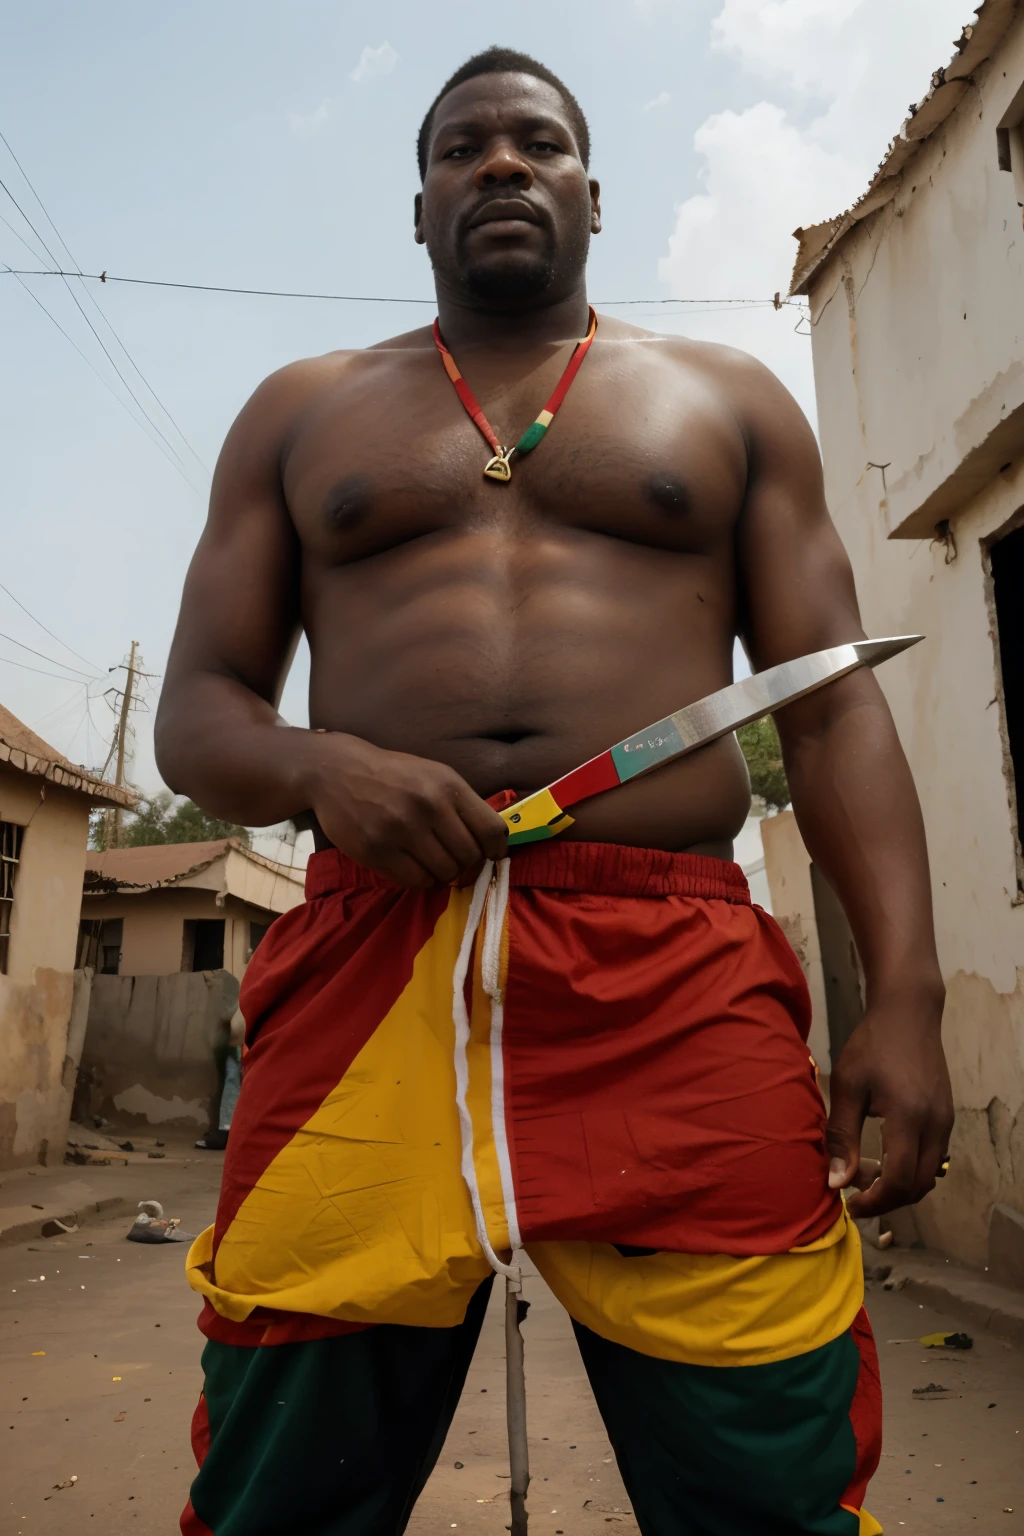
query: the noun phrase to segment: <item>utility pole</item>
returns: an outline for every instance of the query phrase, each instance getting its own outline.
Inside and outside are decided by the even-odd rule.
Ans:
[[[136,656],[139,642],[132,641],[126,679],[116,734],[116,763],[114,783],[118,788],[123,785],[128,721],[136,673]],[[116,806],[107,815],[107,848],[115,848],[119,845],[122,811],[122,807]]]

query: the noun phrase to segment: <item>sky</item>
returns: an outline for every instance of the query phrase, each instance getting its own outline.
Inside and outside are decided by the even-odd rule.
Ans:
[[[112,0],[100,7],[56,0],[7,11],[0,62],[0,229],[0,668],[0,701],[74,761],[101,767],[112,737],[117,667],[137,639],[147,674],[136,720],[133,780],[149,793],[161,786],[152,753],[152,718],[186,568],[203,523],[210,471],[232,418],[264,375],[300,356],[365,345],[433,318],[430,303],[350,303],[257,297],[13,275],[5,270],[54,266],[44,244],[68,270],[205,284],[430,301],[433,286],[425,252],[412,241],[416,130],[438,87],[467,56],[494,42],[530,50],[568,81],[591,121],[592,171],[602,182],[605,232],[593,243],[589,282],[594,301],[647,300],[612,311],[651,328],[723,341],[754,353],[777,372],[814,420],[810,341],[797,308],[773,309],[771,295],[786,291],[795,252],[792,230],[842,212],[866,187],[890,140],[973,14],[968,0],[521,0],[502,22],[463,0],[244,0],[184,0],[162,7]],[[285,717],[304,724],[306,668],[301,651],[284,696]],[[762,300],[758,308],[663,301]]]

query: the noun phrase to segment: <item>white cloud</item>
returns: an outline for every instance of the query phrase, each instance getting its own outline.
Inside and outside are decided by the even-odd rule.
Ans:
[[[666,107],[671,103],[672,98],[670,92],[664,91],[647,102],[642,109],[644,113],[646,113]]]
[[[289,113],[289,126],[294,137],[305,140],[311,139],[321,132],[333,116],[337,106],[337,98],[325,98],[313,112],[307,114]]]
[[[359,62],[351,72],[349,78],[355,81],[386,76],[391,73],[399,58],[398,54],[386,40],[377,49],[367,46],[363,48]]]
[[[289,126],[293,135],[300,140],[312,140],[324,130],[336,114],[341,104],[339,97],[332,97],[323,99],[315,110],[309,113],[289,113]],[[391,73],[400,56],[386,40],[378,48],[364,47],[358,63],[349,73],[349,79],[356,82],[383,77]]]
[[[787,78],[800,90],[815,90],[824,76],[817,72],[824,63],[843,78],[849,74],[851,59],[839,41],[846,24],[862,7],[862,0],[724,0],[721,12],[712,23],[712,46],[734,54],[747,66],[769,77]],[[857,37],[857,66],[861,65],[868,38]],[[835,84],[835,75],[826,76]]]
[[[792,229],[838,214],[862,193],[912,102],[925,95],[933,69],[947,62],[970,10],[970,0],[723,0],[712,24],[712,47],[728,54],[784,97],[787,105],[768,99],[743,111],[722,110],[707,119],[694,138],[702,161],[702,190],[678,206],[668,254],[659,262],[659,274],[675,296],[765,298],[787,289],[796,250]],[[813,399],[809,342],[793,334],[794,310],[696,317],[685,326],[687,334],[726,341],[757,354],[784,379],[810,415]]]

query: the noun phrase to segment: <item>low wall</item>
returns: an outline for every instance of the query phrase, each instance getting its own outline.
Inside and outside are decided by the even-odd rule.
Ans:
[[[88,1008],[92,969],[67,974],[38,968],[29,986],[0,975],[0,1169],[63,1163],[77,1066],[76,1053]]]
[[[203,1131],[211,1123],[216,1124],[229,1022],[238,1005],[238,982],[228,971],[181,972],[160,976],[95,976],[93,983],[86,1034],[79,1072],[74,1114],[80,1119],[97,1115],[127,1129],[161,1127]]]

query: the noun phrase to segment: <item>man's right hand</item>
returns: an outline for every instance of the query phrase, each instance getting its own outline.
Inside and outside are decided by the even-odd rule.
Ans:
[[[450,767],[434,761],[375,747],[360,738],[340,733],[313,733],[308,781],[310,805],[326,838],[336,847],[364,866],[386,873],[404,887],[424,888],[450,883],[480,865],[484,859],[500,859],[506,854],[508,829],[501,817]]]

